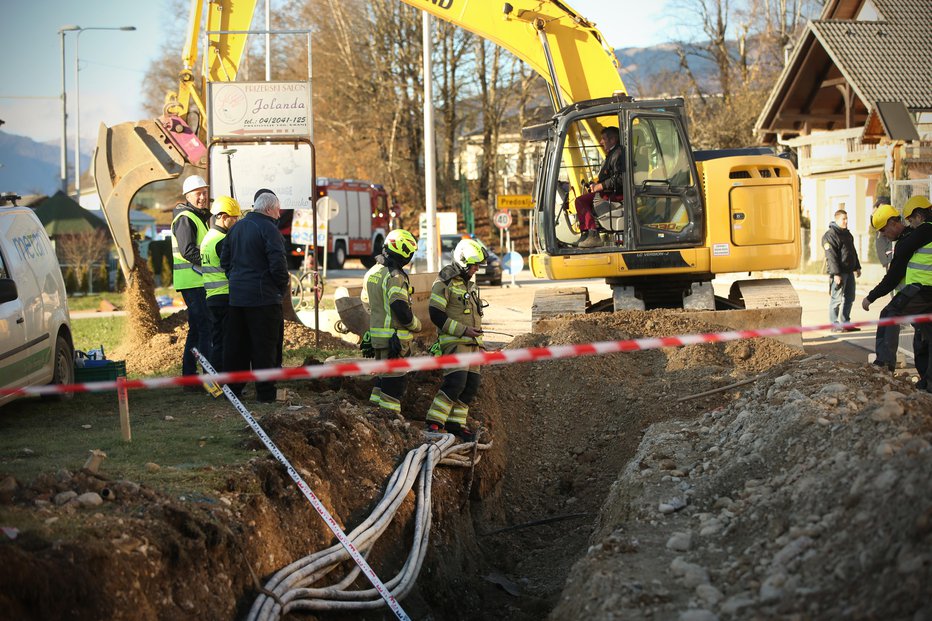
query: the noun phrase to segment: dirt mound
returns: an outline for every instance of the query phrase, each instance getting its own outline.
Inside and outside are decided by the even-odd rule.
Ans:
[[[698,419],[662,422],[651,428],[602,509],[587,555],[575,566],[553,619],[696,618],[926,619],[932,614],[927,592],[932,576],[932,503],[927,492],[932,469],[932,397],[877,370],[813,360],[781,372],[772,371],[726,407],[711,410]]]
[[[127,338],[123,345],[114,352],[114,359],[125,359],[129,373],[140,374],[164,374],[179,366],[187,333],[187,310],[181,310],[161,320],[158,331],[146,340],[140,343]],[[289,350],[315,347],[315,330],[297,322],[285,321],[284,349]],[[325,332],[320,332],[320,348],[332,351],[336,350],[355,349],[355,345],[345,342]]]
[[[572,563],[585,551],[595,518],[616,477],[636,451],[644,429],[656,421],[695,415],[730,401],[727,393],[677,404],[676,399],[756,375],[761,369],[803,357],[801,352],[768,338],[743,342],[635,352],[489,368],[483,372],[484,389],[479,408],[482,413],[497,412],[494,426],[497,450],[502,450],[506,464],[496,503],[487,498],[482,507],[481,529],[490,530],[544,520],[557,520],[552,523],[483,538],[487,559],[494,559],[488,575],[506,575],[518,588],[524,601],[522,609],[500,616],[505,619],[536,619],[554,607]],[[547,334],[520,335],[509,347],[545,346],[712,331],[717,327],[693,320],[680,311],[606,313],[547,321]]]

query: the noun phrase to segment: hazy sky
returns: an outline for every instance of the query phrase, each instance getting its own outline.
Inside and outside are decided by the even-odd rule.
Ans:
[[[85,31],[80,36],[80,105],[82,138],[94,141],[101,121],[109,125],[142,118],[140,87],[149,61],[158,53],[161,39],[165,37],[165,11],[169,10],[170,2],[154,0],[2,0],[3,41],[6,52],[0,62],[0,118],[6,122],[1,131],[26,136],[41,141],[59,141],[61,136],[61,77],[62,65],[59,29],[68,25],[78,25],[85,28],[135,26],[137,31]],[[663,19],[665,0],[649,2],[626,0],[570,0],[570,5],[596,24],[612,47],[646,46],[669,40]],[[69,120],[68,131],[69,153],[73,147],[75,109],[74,82],[75,68],[74,57],[76,32],[65,33],[65,70]],[[274,26],[274,8],[280,1],[272,0]]]

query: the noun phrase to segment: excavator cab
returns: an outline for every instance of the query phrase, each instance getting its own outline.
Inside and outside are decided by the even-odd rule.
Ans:
[[[536,131],[538,136],[546,135],[547,144],[538,180],[538,243],[550,255],[565,255],[633,250],[692,247],[702,244],[704,231],[702,194],[686,134],[681,100],[636,102],[623,97],[592,101],[586,106],[576,104],[558,113],[546,132]],[[605,127],[619,127],[626,169],[623,197],[596,196],[592,209],[603,245],[596,248],[578,248],[580,233],[574,202],[586,189],[586,182],[596,179],[605,157],[596,139]],[[535,132],[533,128],[524,135],[533,139]]]

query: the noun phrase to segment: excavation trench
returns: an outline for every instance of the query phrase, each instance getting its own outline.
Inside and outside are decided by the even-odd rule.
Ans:
[[[586,553],[604,502],[649,425],[674,418],[687,420],[727,403],[734,396],[726,392],[678,403],[676,399],[758,375],[803,355],[798,351],[768,339],[487,368],[483,370],[483,388],[471,415],[486,428],[494,444],[474,469],[438,467],[433,481],[433,516],[429,548],[416,587],[402,603],[413,619],[543,619],[556,607],[573,564]],[[177,498],[127,483],[120,489],[117,509],[82,521],[83,536],[70,539],[37,531],[15,545],[0,546],[1,608],[17,618],[243,618],[264,581],[282,566],[333,544],[333,537],[281,467],[267,455],[258,440],[245,428],[239,441],[257,450],[251,462],[225,472],[226,484],[214,497]],[[367,405],[369,380],[319,381],[296,384],[297,400],[313,405],[298,411],[280,409],[264,413],[259,422],[347,531],[366,517],[404,454],[424,441],[419,421],[440,381],[439,373],[414,376],[402,406],[408,421],[373,412]],[[510,347],[553,345],[698,332],[713,329],[678,313],[657,311],[572,318],[553,322],[547,333],[522,335]],[[412,538],[413,493],[408,495],[395,521],[368,558],[383,579],[400,570]],[[365,613],[294,613],[288,618],[385,619],[392,615],[384,609]],[[52,475],[33,484],[33,495],[58,491],[62,482]],[[52,572],[69,576],[65,585],[52,585],[42,578]],[[94,485],[76,475],[71,488]],[[364,577],[354,584],[367,589]]]

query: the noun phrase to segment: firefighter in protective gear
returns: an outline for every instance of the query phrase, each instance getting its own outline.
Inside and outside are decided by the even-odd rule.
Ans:
[[[365,274],[361,299],[370,312],[370,339],[376,360],[407,357],[410,353],[410,346],[413,334],[421,331],[421,323],[414,314],[411,305],[411,290],[408,275],[403,269],[410,261],[417,247],[416,239],[407,230],[395,229],[386,236],[381,255],[376,258],[376,264]],[[393,372],[378,375],[370,397],[370,403],[399,414],[406,383],[406,372]]]
[[[452,264],[443,267],[432,286],[429,307],[431,320],[438,328],[438,343],[443,355],[478,351],[483,346],[481,321],[483,312],[483,304],[473,278],[479,267],[487,259],[484,247],[474,239],[465,238],[458,243],[454,250]],[[479,366],[445,369],[443,381],[428,411],[426,418],[426,430],[430,433],[451,433],[467,441],[475,441],[475,434],[466,428],[469,405],[478,392],[480,381]]]
[[[211,318],[211,336],[210,349],[207,357],[218,372],[223,370],[223,343],[229,307],[229,282],[225,273],[220,264],[220,253],[223,242],[231,228],[242,215],[240,205],[234,198],[227,196],[219,196],[214,199],[210,211],[213,216],[211,226],[200,245],[201,261],[201,268],[208,310]]]
[[[210,216],[208,199],[209,189],[205,180],[199,174],[186,177],[183,186],[185,202],[178,204],[174,211],[171,230],[173,261],[173,287],[180,293],[187,307],[188,317],[188,331],[182,356],[182,375],[193,375],[197,373],[196,361],[190,349],[196,346],[199,351],[206,352],[210,350],[210,317],[206,303],[206,297],[201,270],[202,263],[200,246],[208,230],[208,223]],[[195,391],[200,389],[186,386],[184,390]]]
[[[868,310],[871,303],[896,288],[898,292],[880,314],[881,319],[897,316],[932,313],[932,223],[924,220],[928,212],[926,208],[914,206],[909,212],[913,220],[922,219],[908,235],[904,235],[904,229],[895,207],[880,206],[871,223],[883,234],[897,240],[889,269],[881,282],[867,295],[862,303],[863,310]],[[932,392],[932,356],[929,351],[932,340],[932,324],[926,322],[913,324],[914,330],[913,348],[916,368],[920,377],[917,388]],[[878,352],[878,363],[893,369],[892,355],[881,361]],[[875,217],[877,213],[881,213],[881,217]]]

